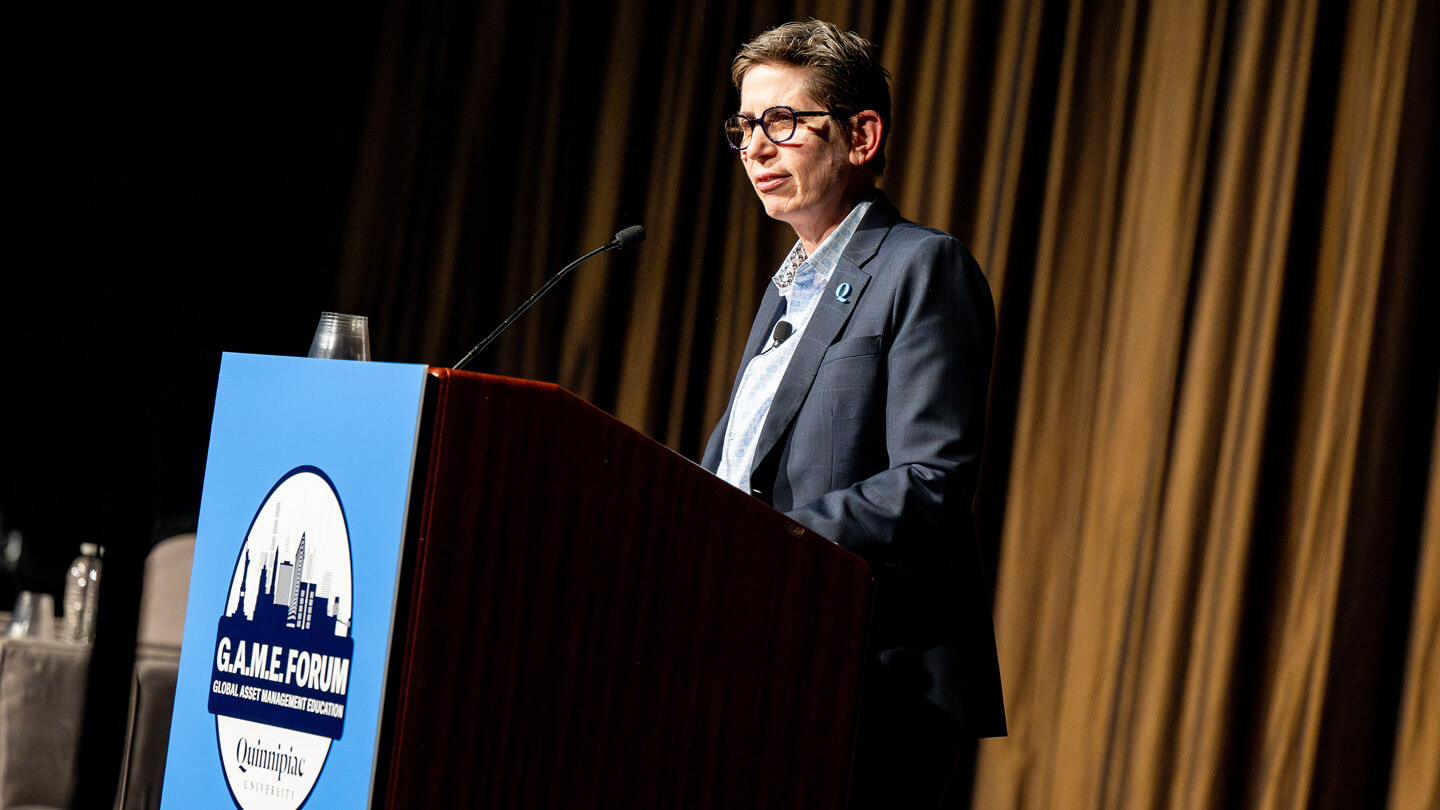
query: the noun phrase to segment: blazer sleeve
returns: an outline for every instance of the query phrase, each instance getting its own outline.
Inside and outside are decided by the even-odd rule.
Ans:
[[[877,270],[878,291],[889,298],[883,329],[884,380],[869,388],[871,396],[884,397],[882,413],[886,459],[862,463],[870,468],[853,470],[854,484],[825,494],[788,512],[792,518],[873,562],[931,557],[915,545],[953,539],[953,522],[964,519],[969,536],[970,512],[983,442],[985,407],[995,334],[995,319],[991,293],[977,263],[956,239],[940,232],[925,231],[925,237]],[[864,435],[845,436],[846,426],[834,426],[837,455],[843,457],[846,444],[862,442]],[[877,429],[877,425],[856,425],[856,432]]]

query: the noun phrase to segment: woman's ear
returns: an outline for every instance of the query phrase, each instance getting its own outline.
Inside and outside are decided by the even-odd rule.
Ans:
[[[851,146],[848,157],[851,164],[857,166],[865,165],[875,158],[879,153],[884,124],[877,112],[872,110],[866,110],[853,115],[851,125]]]

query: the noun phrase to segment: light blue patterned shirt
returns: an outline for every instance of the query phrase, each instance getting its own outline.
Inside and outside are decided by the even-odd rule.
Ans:
[[[727,425],[717,476],[746,492],[750,492],[750,477],[757,442],[780,382],[841,256],[872,202],[872,198],[866,198],[856,205],[843,221],[817,248],[813,255],[806,257],[802,243],[798,239],[772,280],[787,303],[783,319],[794,327],[791,336],[778,346],[773,346],[773,332],[764,350],[748,364],[738,386]],[[792,265],[794,269],[793,281],[786,282]]]

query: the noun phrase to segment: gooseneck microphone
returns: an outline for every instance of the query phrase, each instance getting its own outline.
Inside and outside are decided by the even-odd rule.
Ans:
[[[639,225],[632,225],[616,233],[611,242],[594,252],[601,252],[613,248],[623,250],[634,246],[644,241],[646,234],[645,229]],[[577,260],[576,265],[588,258],[592,253]]]
[[[481,352],[522,315],[542,296],[571,271],[592,257],[611,250],[633,247],[645,240],[645,229],[639,225],[634,225],[623,229],[614,235],[611,241],[600,247],[587,253],[566,266],[551,278],[493,330],[470,350],[453,368],[457,370],[463,369],[473,358]]]

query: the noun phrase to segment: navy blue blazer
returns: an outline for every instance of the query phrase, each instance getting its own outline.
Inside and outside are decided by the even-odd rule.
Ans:
[[[908,221],[880,194],[850,240],[780,382],[758,442],[751,478],[752,493],[800,523],[870,561],[877,582],[871,640],[878,659],[873,683],[882,682],[940,709],[967,736],[999,736],[1006,730],[989,595],[971,513],[983,439],[985,409],[995,332],[993,300],[977,262],[954,237]],[[735,381],[765,344],[784,304],[774,286],[768,284]],[[701,465],[713,472],[718,468],[730,406],[707,443]]]

